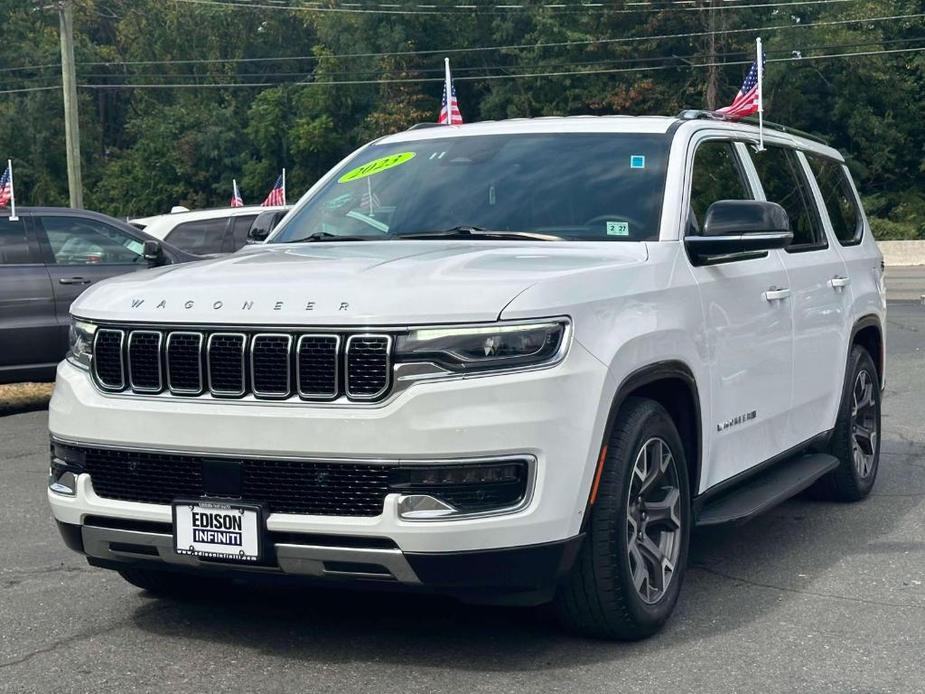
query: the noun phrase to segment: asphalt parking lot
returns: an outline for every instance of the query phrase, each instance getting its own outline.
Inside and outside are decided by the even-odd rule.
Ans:
[[[692,564],[676,615],[663,633],[645,642],[627,645],[583,640],[560,633],[542,610],[464,606],[443,598],[314,590],[219,595],[202,604],[155,599],[123,582],[116,574],[91,568],[61,543],[44,498],[47,466],[46,412],[39,411],[0,418],[0,692],[246,691],[375,692],[654,691],[761,692],[925,692],[925,305],[909,301],[890,303],[887,378],[880,477],[871,497],[860,504],[836,505],[799,498],[742,527],[697,532],[693,541]]]

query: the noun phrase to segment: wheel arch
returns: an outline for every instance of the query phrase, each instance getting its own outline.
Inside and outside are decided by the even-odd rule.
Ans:
[[[855,345],[859,345],[865,348],[871,356],[878,373],[878,377],[882,389],[884,384],[885,352],[883,330],[880,317],[874,313],[862,317],[856,321],[852,329],[847,359],[850,360],[851,348]],[[846,375],[848,363],[846,360]]]
[[[633,396],[649,398],[665,407],[677,427],[683,443],[688,467],[691,498],[696,497],[699,489],[702,463],[702,422],[700,400],[697,383],[692,371],[684,362],[676,360],[665,360],[637,369],[624,378],[614,395],[604,430],[604,441],[609,436],[616,418],[627,397]]]

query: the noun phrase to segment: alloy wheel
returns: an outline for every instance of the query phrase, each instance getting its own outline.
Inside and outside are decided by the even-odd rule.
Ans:
[[[681,493],[676,461],[666,441],[654,436],[642,445],[636,457],[630,481],[627,503],[627,549],[632,580],[641,599],[648,604],[654,604],[663,597],[673,577],[681,548]]]
[[[871,375],[865,368],[857,373],[852,393],[851,436],[852,457],[857,475],[862,479],[868,478],[873,471],[875,463],[875,455],[877,450],[878,424],[874,389],[875,385]]]

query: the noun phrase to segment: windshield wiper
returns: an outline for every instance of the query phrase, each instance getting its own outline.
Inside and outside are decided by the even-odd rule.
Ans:
[[[376,240],[376,237],[351,235],[340,235],[322,231],[318,231],[308,235],[308,236],[283,242],[286,243],[318,242],[331,241],[361,241]]]
[[[399,233],[394,236],[399,239],[431,239],[454,238],[503,239],[521,239],[551,241],[562,240],[563,237],[547,234],[517,231],[491,230],[476,226],[460,225],[448,229],[438,230],[428,230],[409,233]]]

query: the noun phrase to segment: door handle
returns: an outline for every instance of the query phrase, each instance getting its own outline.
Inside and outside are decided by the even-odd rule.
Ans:
[[[788,288],[778,288],[773,286],[763,293],[762,296],[766,301],[771,302],[780,300],[781,301],[787,298],[791,295],[791,290]]]
[[[73,277],[69,278],[59,278],[58,282],[63,285],[79,285],[90,284],[91,280],[80,277]]]
[[[850,278],[843,276],[837,275],[828,281],[829,286],[834,289],[838,289],[846,287],[850,284]]]

